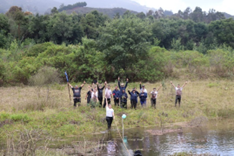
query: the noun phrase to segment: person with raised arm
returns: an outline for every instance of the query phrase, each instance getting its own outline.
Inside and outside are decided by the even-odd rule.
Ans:
[[[94,88],[91,94],[91,98],[93,102],[97,103],[98,101],[98,92],[96,88]]]
[[[85,99],[87,99],[87,105],[91,104],[90,103],[91,98],[92,90],[91,86],[88,86],[88,91],[86,95]]]
[[[83,86],[84,86],[86,82],[84,81],[82,85],[79,87],[76,85],[74,88],[68,81],[68,84],[71,88],[73,92],[74,107],[76,107],[77,105],[76,104],[78,103],[78,107],[80,105],[81,101],[81,90]]]
[[[110,88],[110,85],[108,85],[108,86],[105,90],[105,97],[107,97],[107,100],[110,105],[111,102],[112,92]],[[105,109],[106,103],[106,101],[104,101],[103,109],[104,107]]]
[[[116,85],[115,90],[113,90],[112,94],[113,92],[114,102],[115,106],[118,105],[119,107],[120,100],[119,102],[120,96],[120,91],[118,89],[118,85],[117,87]]]
[[[127,77],[125,87],[123,83],[120,84],[120,77],[118,77],[118,84],[121,94],[123,90],[126,90],[128,83],[128,82],[129,81]]]
[[[177,86],[177,87],[171,82],[173,81],[170,82],[173,87],[175,88],[176,92],[175,106],[176,108],[177,102],[178,100],[179,106],[180,108],[181,99],[182,91],[185,86],[186,86],[187,82],[187,80],[181,88],[179,83]]]
[[[105,98],[106,104],[105,108],[106,106],[106,118],[108,130],[111,129],[112,122],[114,119],[115,118],[114,111],[112,108],[111,104],[108,103],[107,96]]]
[[[161,84],[160,86],[157,91],[156,88],[153,88],[153,91],[151,93],[151,107],[154,107],[156,110],[156,103],[158,92],[161,88],[162,86]]]
[[[139,92],[140,102],[142,107],[146,107],[146,105],[147,93],[145,92],[143,91],[145,90],[141,90],[140,94]]]
[[[131,93],[128,89],[128,92],[131,97],[131,107],[133,110],[133,107],[136,111],[137,102],[137,99],[139,94],[140,93],[136,92],[135,87]]]
[[[103,90],[106,86],[106,82],[107,83],[106,81],[103,87],[99,84],[98,83],[97,81],[98,94],[98,98],[100,106],[101,107],[102,107],[103,97]]]
[[[122,90],[121,97],[121,108],[123,108],[127,109],[127,100],[128,96],[126,92],[124,91],[126,90]]]

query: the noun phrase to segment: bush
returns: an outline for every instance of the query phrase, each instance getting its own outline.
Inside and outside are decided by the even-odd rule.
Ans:
[[[31,118],[24,114],[14,114],[10,116],[10,119],[16,122],[19,121],[28,122],[32,119]]]
[[[59,83],[60,81],[59,73],[58,73],[57,69],[50,67],[46,67],[46,66],[39,69],[38,73],[31,77],[30,78],[29,82],[31,82],[29,83],[36,86],[40,86],[47,85],[55,83]]]

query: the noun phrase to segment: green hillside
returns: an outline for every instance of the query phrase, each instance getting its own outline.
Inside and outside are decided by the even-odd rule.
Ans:
[[[79,14],[86,14],[96,10],[97,11],[112,18],[117,14],[121,15],[121,16],[127,11],[129,10],[122,8],[98,8],[82,7],[77,7],[79,8],[75,8],[70,10],[65,11],[69,14],[70,14],[74,12],[78,13]],[[131,13],[136,14],[138,13],[134,11],[130,11]]]

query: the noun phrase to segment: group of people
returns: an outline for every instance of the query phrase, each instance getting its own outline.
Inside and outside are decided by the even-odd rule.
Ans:
[[[110,104],[113,97],[114,106],[119,106],[122,108],[126,108],[127,110],[128,93],[130,96],[131,108],[132,108],[136,109],[138,101],[138,97],[139,98],[141,106],[146,108],[146,103],[149,95],[150,96],[151,104],[152,108],[156,108],[157,95],[162,86],[162,84],[158,89],[154,88],[150,93],[148,96],[148,92],[144,85],[143,86],[140,82],[139,92],[134,88],[130,91],[129,89],[127,92],[128,81],[130,80],[126,79],[126,84],[122,83],[120,85],[120,78],[118,78],[118,84],[113,91],[111,90],[110,85],[108,85],[106,81],[103,86],[101,85],[97,82],[90,86],[85,98],[87,101],[88,106],[91,102],[98,103],[100,107],[101,107],[105,108],[106,104]],[[81,91],[82,87],[86,84],[85,80],[84,82],[80,87],[76,86],[74,87],[69,83],[68,83],[72,89],[73,93],[74,107],[75,107],[80,104],[81,100]],[[181,97],[183,88],[184,88],[187,83],[187,81],[181,88],[179,84],[178,84],[177,88],[171,81],[171,85],[175,88],[176,92],[176,94],[175,105],[176,107],[178,102],[180,108]],[[103,93],[105,98],[107,98],[107,103],[106,100],[103,100]]]
[[[126,84],[120,83],[120,78],[118,78],[118,84],[113,91],[111,91],[110,86],[105,81],[104,86],[102,86],[96,82],[91,86],[89,86],[89,90],[86,95],[87,103],[88,105],[92,101],[95,103],[99,103],[100,108],[101,107],[106,108],[106,116],[107,126],[109,130],[111,127],[112,122],[114,118],[114,110],[112,109],[111,102],[111,98],[113,98],[115,107],[116,106],[120,106],[122,108],[126,108],[127,110],[127,102],[128,96],[126,91],[128,84],[128,79],[126,80]],[[139,93],[134,87],[132,91],[128,90],[128,94],[130,95],[131,107],[132,108],[136,109],[138,101],[138,96],[142,107],[146,107],[146,105],[148,94],[146,87],[140,83],[140,89]],[[86,84],[85,80],[84,83],[79,87],[77,86],[73,87],[69,82],[68,84],[71,88],[73,92],[74,107],[75,107],[80,104],[81,100],[81,91],[82,87]],[[175,88],[176,92],[175,107],[177,106],[177,102],[179,103],[179,107],[180,107],[182,91],[185,86],[187,83],[186,81],[182,87],[178,84],[177,88],[172,82],[170,82],[173,87]],[[156,109],[156,104],[158,92],[161,89],[162,85],[157,89],[153,87],[153,91],[150,92],[151,106]],[[103,101],[103,91],[105,95],[105,99]]]

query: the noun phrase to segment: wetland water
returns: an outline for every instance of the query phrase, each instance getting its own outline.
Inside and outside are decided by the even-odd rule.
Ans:
[[[146,131],[147,129],[140,128],[125,130],[124,133],[125,138],[124,141],[132,156],[134,151],[141,150],[143,156],[169,155],[181,152],[190,152],[194,154],[200,154],[223,155],[227,155],[234,156],[234,122],[230,121],[212,121],[207,124],[207,126],[192,128],[183,128],[183,132],[176,132],[159,136],[152,135]],[[106,142],[106,146],[102,151],[102,155],[108,155],[112,156],[114,155],[118,156],[122,156],[128,155],[126,150],[120,137],[117,132],[113,130],[112,132],[100,134],[92,137],[98,138],[102,138]]]

